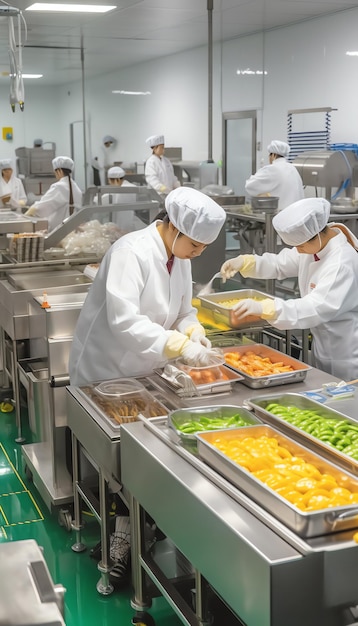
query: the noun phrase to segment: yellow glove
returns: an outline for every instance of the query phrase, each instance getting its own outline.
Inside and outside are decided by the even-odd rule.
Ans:
[[[238,271],[244,276],[253,269],[254,269],[256,264],[256,260],[254,255],[239,255],[238,257],[231,259],[227,260],[221,267],[220,272],[223,278],[223,283],[227,279],[233,277]]]
[[[166,186],[164,185],[162,185],[159,190],[160,193],[165,193],[167,190]]]
[[[205,336],[205,331],[204,327],[200,324],[194,324],[185,329],[185,333],[190,340],[194,342],[199,343],[205,347],[210,348],[211,344],[210,340]]]
[[[189,338],[185,335],[175,330],[172,331],[166,344],[164,348],[164,355],[169,359],[175,358],[181,355],[183,349],[185,345],[189,343]]]
[[[34,206],[30,207],[24,214],[26,216],[35,216],[36,214],[36,207]]]
[[[260,301],[248,298],[240,301],[233,307],[233,311],[234,311],[237,318],[243,318],[249,316],[254,316],[269,320],[275,319],[277,316],[277,314],[274,300],[269,298],[264,299]]]

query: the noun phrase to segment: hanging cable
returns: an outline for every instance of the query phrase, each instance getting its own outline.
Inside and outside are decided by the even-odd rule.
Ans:
[[[15,107],[18,102],[21,111],[24,111],[24,88],[22,70],[22,50],[23,46],[21,36],[22,21],[25,28],[25,40],[27,34],[26,27],[26,23],[22,15],[22,11],[10,5],[0,6],[0,16],[7,16],[9,19],[8,26],[9,44],[8,53],[9,51],[10,77],[10,93],[9,98],[12,111],[15,112]],[[16,40],[14,20],[17,16],[17,42]]]

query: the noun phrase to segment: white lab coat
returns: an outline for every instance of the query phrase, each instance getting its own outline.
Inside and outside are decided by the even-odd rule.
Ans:
[[[267,279],[280,279],[298,276],[300,298],[285,300],[274,298],[278,316],[276,320],[268,322],[274,327],[282,330],[291,329],[311,329],[313,340],[313,364],[320,369],[344,380],[358,379],[358,252],[348,243],[344,234],[338,231],[338,235],[329,240],[325,248],[318,253],[320,261],[315,261],[313,255],[298,253],[296,248],[284,248],[278,255],[267,253],[256,257],[256,268],[245,275]]]
[[[107,174],[108,170],[113,164],[115,153],[115,146],[113,143],[107,147],[103,144],[100,148],[99,153],[97,157],[97,165],[99,170],[100,176],[100,181],[102,186],[107,185]]]
[[[197,323],[196,310],[192,306],[192,280],[190,259],[175,259],[170,275],[166,266],[168,260],[165,246],[158,232],[155,221],[144,229],[126,235],[115,242],[104,257],[80,314],[74,334],[69,364],[70,379],[72,385],[82,385],[99,380],[145,375],[166,363],[167,359],[162,353],[173,329],[183,333],[191,325]]]
[[[153,188],[159,193],[167,194],[174,189],[180,186],[180,183],[176,176],[175,177],[173,166],[169,159],[164,156],[159,157],[153,154],[147,159],[145,166],[145,176],[147,184]]]
[[[250,196],[254,197],[264,194],[279,197],[278,210],[281,210],[293,203],[304,198],[304,192],[302,180],[295,166],[282,157],[275,160],[272,163],[261,168],[245,182],[245,193]]]
[[[5,205],[14,208],[18,208],[26,205],[27,197],[21,180],[12,173],[12,175],[7,183],[1,175],[0,178],[0,198],[6,196],[11,196],[10,201]]]
[[[52,184],[40,200],[36,201],[29,210],[27,214],[48,220],[48,231],[50,232],[62,223],[65,218],[69,217],[69,207],[70,193],[68,176],[64,176],[59,180]],[[74,180],[71,178],[72,191],[73,195],[73,203],[77,210],[82,206],[82,192]]]
[[[140,218],[136,216],[135,211],[131,210],[127,210],[129,211],[114,212],[111,220],[122,230],[126,232],[131,232],[145,227],[146,225]],[[116,193],[106,194],[102,195],[101,201],[103,205],[114,204],[123,204],[136,202],[136,194],[122,194],[119,192]],[[123,179],[122,185],[117,187],[113,184],[113,190],[120,189],[123,187],[137,187],[132,183]],[[97,203],[96,198],[94,203]]]

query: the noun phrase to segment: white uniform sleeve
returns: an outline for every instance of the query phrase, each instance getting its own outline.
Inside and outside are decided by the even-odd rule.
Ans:
[[[157,191],[162,193],[165,192],[165,186],[161,179],[161,173],[160,160],[156,157],[151,157],[146,161],[145,170],[145,176],[147,184]]]
[[[171,331],[165,330],[162,325],[154,322],[140,309],[140,294],[143,290],[144,284],[143,272],[136,256],[132,251],[125,248],[119,248],[112,255],[108,272],[106,287],[106,297],[108,317],[108,322],[114,336],[118,338],[122,351],[131,351],[136,354],[143,352],[152,352],[158,354],[162,354]],[[192,321],[192,315],[196,321],[194,308],[189,303],[189,309],[185,310],[188,305],[189,295],[183,298],[181,309],[177,318],[176,328],[180,330],[183,324],[186,328]],[[120,273],[117,271],[120,266]]]
[[[46,218],[49,214],[56,210],[57,206],[62,206],[64,203],[64,196],[60,187],[55,183],[49,188],[42,198],[34,203],[31,208],[36,210],[35,214],[37,217]]]
[[[271,165],[266,165],[260,169],[246,181],[245,187],[245,191],[247,195],[253,196],[257,196],[264,193],[270,193],[276,184],[277,178],[275,170]]]

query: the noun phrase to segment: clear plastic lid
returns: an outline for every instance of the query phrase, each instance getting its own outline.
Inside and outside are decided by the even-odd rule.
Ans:
[[[132,379],[123,378],[121,379],[111,380],[102,382],[94,388],[96,392],[100,395],[109,399],[124,399],[133,393],[137,394],[145,389],[144,385],[137,381]]]
[[[222,350],[218,348],[214,348],[216,349],[211,349],[212,356],[209,363],[204,366],[199,366],[189,365],[185,363],[182,359],[177,359],[176,364],[180,369],[189,370],[205,370],[220,366],[225,363],[225,356]]]

